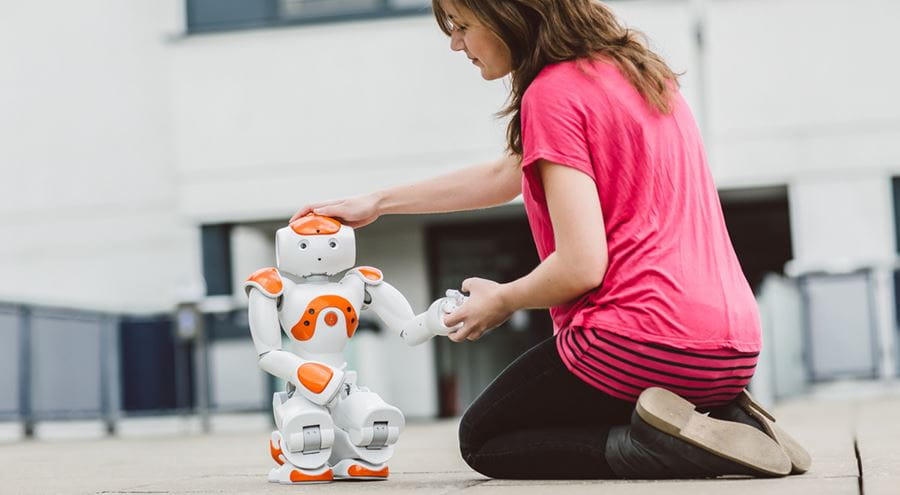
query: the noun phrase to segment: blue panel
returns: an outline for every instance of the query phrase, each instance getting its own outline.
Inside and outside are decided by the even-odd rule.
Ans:
[[[174,409],[178,406],[176,390],[176,358],[188,361],[183,369],[190,370],[190,352],[178,352],[174,336],[174,326],[172,320],[167,318],[124,319],[120,325],[122,409],[129,412]],[[190,373],[186,373],[182,381],[190,392],[192,380]],[[188,407],[193,400],[189,397],[183,406]]]
[[[101,334],[103,327],[99,317],[64,311],[35,310],[31,323],[31,382],[32,410],[37,417],[66,417],[99,415],[101,410]]]
[[[17,416],[19,408],[19,385],[20,378],[19,367],[20,363],[19,342],[20,313],[14,308],[0,308],[0,418]]]

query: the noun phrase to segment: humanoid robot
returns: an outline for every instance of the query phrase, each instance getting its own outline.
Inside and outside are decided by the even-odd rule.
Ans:
[[[286,484],[326,482],[336,479],[386,479],[389,474],[388,462],[405,423],[403,413],[367,388],[357,385],[356,371],[347,370],[342,351],[358,327],[360,311],[369,308],[410,346],[421,344],[435,335],[446,335],[454,329],[444,326],[443,317],[464,302],[465,296],[454,290],[431,304],[427,311],[416,316],[405,296],[383,279],[382,271],[371,267],[354,267],[356,254],[354,230],[332,218],[310,214],[294,221],[276,232],[276,266],[254,272],[243,285],[249,299],[249,321],[253,341],[259,356],[259,366],[267,372],[286,381],[286,390],[273,395],[273,410],[277,429],[272,432],[269,445],[272,458],[280,465],[269,472],[268,481]],[[282,328],[293,344],[293,352],[282,348]],[[338,281],[336,276],[346,271]]]

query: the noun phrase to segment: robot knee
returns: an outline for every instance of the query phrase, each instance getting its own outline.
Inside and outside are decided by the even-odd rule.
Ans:
[[[335,421],[338,426],[348,433],[350,440],[355,446],[376,449],[394,444],[399,438],[401,432],[405,425],[405,420],[399,409],[384,402],[377,394],[369,392],[357,392],[345,398],[335,409]]]
[[[291,453],[304,454],[312,454],[329,449],[334,444],[334,423],[327,410],[308,401],[301,397],[295,396],[283,404],[276,412],[276,416],[281,419],[279,429],[283,437],[286,450]]]

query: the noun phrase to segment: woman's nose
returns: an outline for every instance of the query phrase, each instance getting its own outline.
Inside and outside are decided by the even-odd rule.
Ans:
[[[465,49],[465,45],[462,38],[462,35],[454,31],[450,38],[451,44],[450,46],[452,51],[461,51]]]

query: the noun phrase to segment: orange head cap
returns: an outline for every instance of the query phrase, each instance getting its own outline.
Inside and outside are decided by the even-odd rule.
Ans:
[[[308,213],[308,214],[294,221],[289,224],[292,230],[296,233],[302,235],[329,235],[337,233],[341,227],[341,223],[334,218]]]

